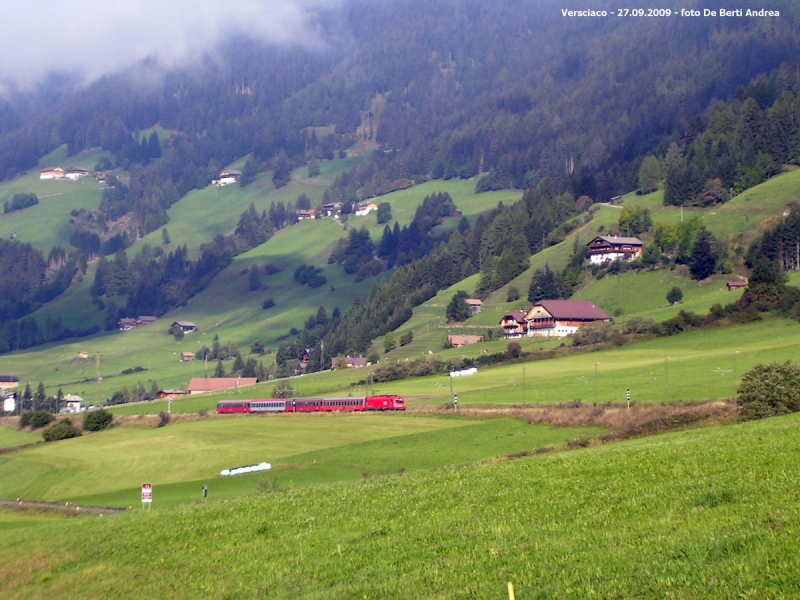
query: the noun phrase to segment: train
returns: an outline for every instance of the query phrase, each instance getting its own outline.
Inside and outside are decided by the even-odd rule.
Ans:
[[[347,397],[335,398],[280,398],[245,400],[219,401],[217,407],[217,414],[234,414],[238,413],[255,414],[287,413],[326,412],[402,411],[406,409],[404,397],[393,395],[386,396]]]

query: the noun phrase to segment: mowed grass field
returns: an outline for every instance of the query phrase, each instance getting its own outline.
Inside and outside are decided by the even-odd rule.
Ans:
[[[753,423],[668,434],[613,445],[436,471],[395,475],[356,482],[127,515],[38,522],[35,527],[8,531],[0,540],[0,592],[5,597],[128,597],[421,598],[505,598],[510,581],[519,600],[538,598],[791,598],[800,594],[800,555],[797,542],[800,476],[795,466],[800,447],[800,414]]]
[[[475,419],[413,415],[344,414],[326,415],[213,416],[158,428],[145,424],[124,426],[55,444],[45,444],[0,456],[0,485],[2,497],[126,507],[138,503],[141,482],[153,483],[159,497],[158,507],[195,501],[203,484],[209,484],[215,499],[254,493],[261,478],[284,488],[311,485],[474,462],[513,452],[533,449],[601,433],[599,428],[559,428],[535,425],[516,419]],[[218,475],[222,469],[263,462],[273,463],[273,472],[223,478]]]

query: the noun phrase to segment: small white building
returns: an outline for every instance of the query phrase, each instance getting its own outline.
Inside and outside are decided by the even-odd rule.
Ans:
[[[355,211],[355,215],[360,216],[364,216],[368,215],[372,211],[378,209],[378,205],[374,203],[369,203],[360,207]]]
[[[82,411],[82,402],[83,400],[80,396],[71,394],[64,395],[64,406],[61,412],[70,413],[76,413]]]
[[[2,409],[4,413],[13,414],[16,410],[16,398],[15,394],[11,394],[3,398],[3,402]]]

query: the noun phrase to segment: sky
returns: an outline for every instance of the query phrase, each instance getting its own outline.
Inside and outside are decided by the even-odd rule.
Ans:
[[[144,58],[153,57],[167,67],[195,60],[225,37],[241,33],[274,43],[315,45],[313,9],[330,7],[340,4],[340,0],[26,0],[22,2],[3,2],[0,14],[0,82],[25,87],[40,81],[49,72],[64,71],[77,75],[79,79],[87,81],[128,66]]]

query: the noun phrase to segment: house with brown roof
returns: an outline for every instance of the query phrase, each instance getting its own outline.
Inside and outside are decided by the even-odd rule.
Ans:
[[[589,252],[589,264],[604,266],[614,261],[619,260],[631,261],[635,260],[641,256],[643,248],[643,242],[637,238],[633,237],[599,236],[588,242]]]
[[[48,168],[40,170],[40,180],[55,179],[62,179],[65,177],[65,173],[63,169],[59,167],[53,168]]]
[[[0,375],[0,389],[11,389],[15,388],[19,385],[19,381],[18,377],[14,376],[10,376]]]
[[[365,357],[351,356],[346,356],[346,366],[349,368],[354,368],[363,367],[367,365],[367,360]]]
[[[481,312],[483,303],[481,299],[474,299],[470,298],[465,300],[466,304],[467,304],[472,314],[476,314]]]
[[[192,352],[182,352],[181,355],[181,362],[185,362],[194,360],[194,353]]]
[[[136,319],[130,318],[121,318],[118,322],[118,327],[120,331],[128,331],[132,329],[138,325]]]
[[[158,399],[167,399],[185,395],[184,394],[183,390],[177,390],[171,389],[173,390],[159,390],[158,395]]]
[[[483,336],[467,335],[449,335],[448,340],[451,346],[455,348],[461,347],[467,345],[482,342],[484,338]]]
[[[187,393],[191,395],[224,390],[234,389],[253,385],[257,383],[257,378],[232,377],[230,378],[192,378],[187,389]]]
[[[543,300],[532,306],[525,316],[528,329],[527,337],[563,337],[572,335],[581,327],[589,323],[611,321],[610,317],[594,302],[588,301],[554,300]]]
[[[525,320],[526,312],[521,310],[519,311],[514,311],[505,315],[501,320],[500,323],[504,330],[504,337],[507,339],[511,339],[520,338],[526,336],[528,331],[527,323]]]
[[[136,321],[136,326],[141,326],[151,324],[157,321],[157,317],[153,316],[139,316]]]
[[[730,281],[726,283],[726,285],[729,292],[747,287],[748,285],[747,281]]]

